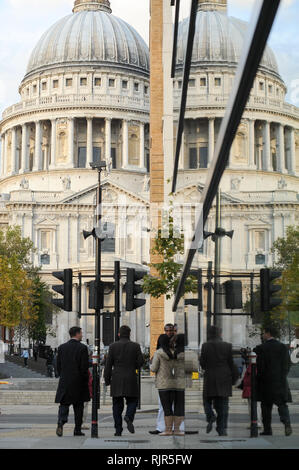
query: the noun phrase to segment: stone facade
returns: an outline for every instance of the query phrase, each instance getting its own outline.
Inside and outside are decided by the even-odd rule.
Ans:
[[[149,81],[149,52],[138,34],[110,13],[110,1],[76,1],[67,25],[59,24],[56,29],[67,27],[68,35],[61,35],[55,50],[50,48],[45,37],[36,45],[20,88],[21,101],[4,110],[0,127],[2,141],[0,219],[0,225],[21,225],[23,235],[32,238],[37,249],[33,262],[41,267],[42,277],[51,285],[54,281],[50,272],[70,267],[74,272],[74,312],[60,314],[53,319],[53,328],[57,330],[57,337],[48,339],[54,347],[68,338],[68,328],[74,324],[81,324],[86,339],[93,343],[93,317],[77,318],[78,304],[78,272],[91,277],[94,273],[94,248],[92,237],[84,241],[83,230],[90,230],[94,227],[97,175],[89,166],[93,161],[106,160],[108,170],[103,177],[103,201],[110,205],[105,212],[115,212],[115,239],[104,249],[102,261],[103,274],[112,276],[114,260],[120,260],[123,278],[127,267],[139,267],[154,261],[150,256],[149,211],[150,203],[168,202],[169,188],[168,178],[172,175],[171,151],[175,143],[177,110],[179,105],[186,22],[180,25],[177,73],[172,85],[168,72],[172,35],[169,12],[160,0],[151,0],[151,13],[156,28],[151,37],[151,46],[160,59],[153,62]],[[231,151],[229,165],[221,181],[222,201],[222,227],[234,231],[233,239],[222,239],[222,270],[226,273],[248,273],[273,264],[272,245],[276,238],[285,235],[287,226],[298,224],[299,113],[297,108],[285,102],[286,87],[279,73],[273,52],[267,49]],[[235,48],[219,48],[218,35],[226,32],[225,25],[236,25],[238,21],[226,18],[226,1],[199,2],[197,34],[209,34],[210,29],[200,30],[200,21],[211,25],[214,17],[225,29],[215,30],[209,41],[210,51],[195,51],[193,57],[177,188],[174,202],[194,206],[199,203],[232,86],[238,58],[231,51],[237,54],[243,44],[237,44]],[[122,322],[131,324],[133,337],[144,345],[153,347],[165,321],[177,320],[171,311],[171,302],[161,299],[149,302],[137,312],[127,313],[122,304]],[[236,345],[247,346],[250,321],[247,317],[223,318],[224,337]],[[206,274],[208,261],[214,258],[214,244],[209,238],[194,260],[194,267],[201,266]],[[75,46],[80,35],[79,20],[86,26],[90,25],[94,48],[87,41],[80,54]],[[197,318],[193,307],[188,307],[189,344],[194,348],[197,343]],[[102,34],[109,36],[110,24],[114,25],[116,49],[101,50]],[[83,280],[82,311],[88,312],[88,282],[92,277]],[[215,228],[215,214],[212,208],[205,230],[213,232]],[[113,311],[113,294],[104,298],[107,309]],[[131,54],[125,55],[121,53],[125,41]],[[54,40],[56,32],[53,26],[48,33]],[[205,318],[202,314],[201,327],[204,332]],[[174,126],[170,109],[174,106]],[[241,34],[232,40],[241,42]],[[163,73],[163,87],[158,80]]]

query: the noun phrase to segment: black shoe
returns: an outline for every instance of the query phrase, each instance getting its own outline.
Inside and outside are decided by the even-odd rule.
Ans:
[[[114,435],[115,436],[122,436],[122,433],[118,431],[116,431]]]
[[[206,429],[206,432],[207,434],[211,432],[213,427],[213,423],[216,421],[216,417],[214,415],[208,422]]]
[[[290,422],[289,424],[285,424],[285,434],[286,436],[290,436],[292,433],[292,428]]]
[[[63,435],[63,426],[62,424],[58,424],[56,429],[56,433],[58,437],[62,437]]]
[[[157,430],[153,430],[155,431],[149,431],[150,434],[157,435],[161,433],[161,431]]]
[[[75,429],[74,434],[74,436],[85,436],[85,434],[80,431],[76,431]]]
[[[127,427],[130,433],[135,433],[135,431],[133,423],[127,415],[126,417],[125,415],[124,420],[127,424]]]
[[[260,436],[272,436],[272,434],[273,436],[272,431],[266,431],[268,432],[264,431],[260,433]]]
[[[198,434],[198,431],[185,431],[186,436],[187,435],[191,435]]]

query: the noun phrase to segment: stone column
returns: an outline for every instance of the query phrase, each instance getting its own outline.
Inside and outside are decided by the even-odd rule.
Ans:
[[[68,123],[68,152],[69,166],[72,168],[74,168],[74,118],[69,118]]]
[[[277,171],[281,173],[286,173],[287,171],[285,167],[285,144],[284,127],[282,124],[278,124],[277,127]]]
[[[88,119],[87,117],[87,137],[86,160],[86,166],[89,170],[90,168],[90,163],[94,162],[93,161],[93,118],[89,117]]]
[[[290,149],[289,153],[288,170],[289,174],[294,175],[295,175],[296,163],[296,156],[295,137],[295,133],[294,128],[291,128],[290,130],[289,139],[289,143]]]
[[[104,161],[105,159],[107,163],[110,162],[111,158],[111,122],[112,122],[111,118],[105,118],[105,156]]]
[[[274,168],[272,168],[271,156],[271,152],[270,131],[270,122],[266,121],[265,120],[264,127],[264,137],[263,158],[263,170],[266,171],[270,171]]]
[[[145,153],[145,136],[144,123],[140,123],[140,158],[139,165],[141,169],[145,171],[146,170]]]
[[[56,136],[57,128],[57,121],[56,119],[52,119],[51,122],[51,157],[50,170],[55,169],[56,163],[56,140],[57,134]]]
[[[128,132],[128,121],[124,120],[123,121],[123,130],[122,128],[123,134],[123,153],[122,168],[124,168],[124,169],[128,167],[129,159],[129,151]]]
[[[5,176],[6,170],[5,166],[6,154],[6,145],[7,147],[6,133],[3,133],[1,136],[1,177],[4,178]]]
[[[215,145],[215,118],[213,117],[211,118],[209,118],[209,136],[208,141],[209,139],[208,146],[208,167],[209,167],[212,161],[214,153]]]
[[[13,129],[12,127],[12,133],[11,152],[11,174],[16,174],[17,170],[17,164],[16,160],[17,152],[17,136],[16,134],[17,130],[15,126]]]
[[[28,137],[27,124],[23,124],[22,127],[22,141],[21,160],[21,164],[20,173],[25,173],[28,169]]]
[[[248,141],[249,147],[249,167],[250,169],[254,169],[256,168],[255,159],[255,120],[251,119],[249,119],[249,143]]]
[[[37,171],[41,169],[41,159],[42,155],[41,150],[41,122],[36,120],[35,125],[35,151],[33,167],[32,171]]]

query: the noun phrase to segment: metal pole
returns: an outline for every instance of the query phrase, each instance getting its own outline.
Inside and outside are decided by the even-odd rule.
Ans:
[[[207,273],[208,285],[207,305],[207,330],[211,325],[211,317],[212,313],[211,309],[212,299],[212,263],[210,260],[208,263],[208,269]]]
[[[221,224],[221,194],[220,189],[217,192],[216,201],[216,205],[215,228],[215,246],[214,269],[214,319],[213,324],[216,325],[220,322],[216,316],[220,311],[220,277],[219,279],[220,272],[221,240],[221,236],[218,235],[218,230]]]
[[[252,352],[251,352],[250,356],[251,370],[251,427],[250,438],[254,438],[258,437],[258,428],[257,417],[256,384],[256,353]]]
[[[120,261],[115,261],[114,265],[114,269],[115,289],[115,341],[119,340],[118,334],[120,326],[120,313],[121,315],[120,308]]]
[[[91,438],[98,438],[98,410],[100,407],[100,389],[99,370],[100,348],[101,335],[100,318],[101,309],[99,307],[99,289],[101,278],[101,242],[100,238],[96,237],[96,289],[97,293],[96,298],[95,321],[95,337],[93,357],[92,356],[93,364],[93,387],[92,410],[92,415]],[[101,185],[101,168],[98,168],[98,184],[97,195],[96,218],[96,224],[100,229],[101,217],[102,192]]]
[[[138,401],[138,410],[142,409],[141,408],[141,368],[139,368],[138,371],[138,394],[139,392]]]
[[[81,308],[82,296],[82,291],[81,293],[82,287],[82,273],[80,272],[78,273],[79,281],[79,286],[78,303],[78,318],[81,319],[82,307]]]
[[[198,333],[198,348],[200,347],[201,337],[201,312],[203,308],[202,295],[202,269],[198,269],[198,280],[197,284],[198,290]]]

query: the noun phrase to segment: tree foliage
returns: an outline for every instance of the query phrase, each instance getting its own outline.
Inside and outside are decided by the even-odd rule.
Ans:
[[[282,270],[282,277],[280,281],[281,287],[281,296],[283,301],[280,306],[273,310],[274,315],[279,316],[283,319],[289,318],[292,325],[299,325],[299,227],[289,226],[287,229],[285,238],[278,238],[273,245],[273,249],[272,250],[275,255],[277,260],[275,268]]]
[[[260,297],[260,286],[255,290],[253,296],[254,309],[256,321],[263,328],[267,326],[275,326],[278,331],[282,334],[286,334],[290,326],[299,326],[299,227],[288,226],[285,238],[279,238],[273,243],[272,252],[275,254],[276,262],[273,268],[275,270],[279,270],[283,273],[281,277],[274,282],[281,285],[281,290],[277,292],[277,296],[281,297],[282,303],[278,306],[274,308],[269,312],[261,312]],[[250,300],[248,299],[243,309],[248,312],[250,311]]]
[[[148,294],[156,298],[158,298],[165,294],[167,299],[171,298],[174,294],[178,285],[179,280],[179,276],[182,266],[181,264],[175,261],[177,255],[184,254],[184,238],[183,234],[178,234],[172,217],[170,217],[167,229],[167,236],[165,236],[165,227],[158,229],[157,233],[151,253],[156,256],[162,261],[149,264],[156,271],[157,275],[148,275],[143,278],[143,291]],[[197,292],[197,284],[194,276],[189,276],[186,281],[185,288],[185,292]]]
[[[42,282],[38,273],[38,268],[34,267],[32,263],[32,256],[35,250],[32,241],[28,238],[23,238],[20,227],[16,226],[10,226],[0,231],[0,325],[10,328],[19,327],[20,331],[28,331],[31,337],[35,337],[44,335],[46,330],[45,321],[47,311],[53,311],[53,306],[49,300],[50,292],[46,284]]]

